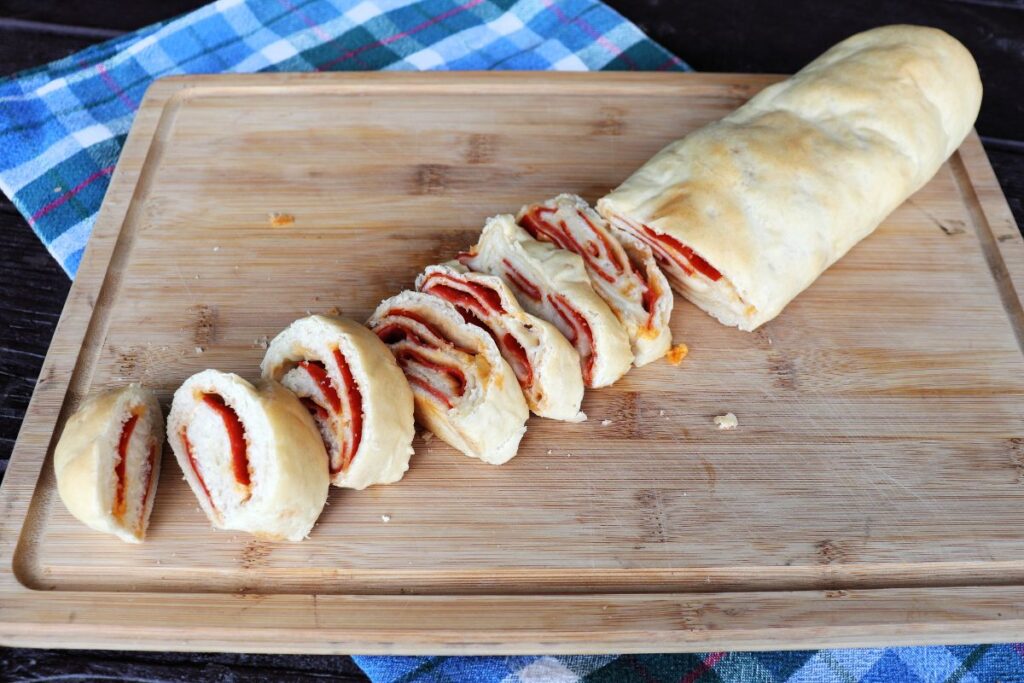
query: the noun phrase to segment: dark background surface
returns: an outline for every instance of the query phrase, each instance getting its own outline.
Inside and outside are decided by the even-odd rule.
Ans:
[[[691,2],[610,0],[609,4],[699,71],[792,73],[839,40],[857,31],[888,23],[917,23],[940,27],[957,37],[972,51],[981,69],[986,93],[977,127],[1019,225],[1024,224],[1024,0],[848,0],[844,2],[796,0],[720,0]],[[0,478],[4,470],[71,282],[4,196],[0,198]],[[0,680],[48,680],[127,677],[155,681],[231,680],[286,681],[313,678],[347,681],[366,680],[348,657],[105,652],[78,652],[54,650],[0,649]],[[203,5],[197,0],[61,2],[57,0],[0,0],[0,77],[57,59],[90,45]]]

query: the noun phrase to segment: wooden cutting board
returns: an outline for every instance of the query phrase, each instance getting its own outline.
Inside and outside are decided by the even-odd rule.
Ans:
[[[671,328],[691,353],[678,368],[664,361],[638,369],[610,388],[587,392],[581,426],[532,418],[518,458],[499,468],[468,459],[438,440],[417,439],[412,468],[400,484],[356,492],[335,489],[310,540],[278,545],[209,528],[168,449],[147,543],[133,547],[86,529],[71,518],[56,496],[50,457],[64,421],[88,393],[109,385],[139,380],[157,389],[164,404],[186,376],[209,366],[255,378],[265,342],[297,316],[336,308],[363,321],[381,299],[411,285],[419,270],[474,242],[485,218],[565,190],[596,200],[667,142],[731,110],[775,78],[743,75],[563,74],[463,74],[277,75],[175,78],[156,83],[140,109],[55,336],[0,494],[0,641],[40,646],[298,652],[502,653],[659,651],[1008,640],[1024,632],[1024,246],[975,134],[932,181],[773,321],[752,335],[723,327],[685,301],[678,301]],[[731,411],[740,419],[736,431],[718,431],[712,417]],[[295,217],[291,225],[272,225],[274,213]]]

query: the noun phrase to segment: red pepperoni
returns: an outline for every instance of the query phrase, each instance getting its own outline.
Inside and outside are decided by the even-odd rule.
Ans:
[[[339,349],[335,348],[333,352],[334,360],[339,370],[346,388],[347,404],[351,427],[351,439],[345,440],[344,462],[341,469],[346,468],[353,460],[358,450],[361,440],[363,428],[362,399],[360,390],[352,375],[350,367]]]
[[[427,279],[422,289],[458,305],[460,302],[463,306],[476,308],[480,314],[496,313],[503,314],[505,312],[499,293],[482,284],[461,279],[443,273],[433,273]]]
[[[415,376],[408,376],[408,381],[426,391],[440,401],[448,408],[452,408],[452,404],[449,396],[445,394],[431,385],[427,381]]]
[[[583,211],[577,209],[577,215],[585,222],[600,241],[600,245],[592,240],[581,245],[563,220],[555,221],[553,217],[557,210],[544,206],[534,206],[529,208],[520,221],[521,225],[537,239],[552,242],[558,246],[581,256],[590,271],[609,283],[615,283],[616,279],[615,275],[606,271],[600,262],[603,253],[620,274],[623,268],[604,233],[587,216]]]
[[[299,363],[299,367],[303,368],[318,385],[331,408],[335,413],[340,412],[341,406],[341,400],[333,384],[330,379],[322,362],[315,360],[305,360]]]
[[[572,306],[564,296],[556,294],[548,297],[550,302],[564,322],[571,328],[573,334],[570,340],[576,347],[580,354],[583,365],[583,377],[587,386],[592,386],[593,367],[596,354],[592,332],[589,324],[579,311]],[[585,338],[586,346],[579,342],[581,337]]]
[[[455,349],[469,355],[476,355],[474,351],[464,349],[442,335],[439,329],[417,312],[399,308],[393,308],[388,311],[387,315],[391,320],[374,331],[386,343],[393,346],[402,342],[406,343],[391,350],[404,372],[411,363],[439,374],[448,379],[454,396],[448,394],[437,388],[424,379],[406,371],[406,377],[410,383],[430,394],[450,409],[453,404],[453,398],[462,396],[465,392],[467,382],[464,372],[458,367],[433,360],[415,348],[416,346],[440,350],[435,346],[427,343],[401,322],[400,318],[406,318],[425,326],[436,336],[452,345]],[[486,328],[470,310],[459,309],[464,319],[475,321]]]
[[[722,274],[713,267],[690,248],[684,245],[672,236],[654,231],[647,226],[643,226],[643,230],[649,239],[644,240],[653,247],[652,239],[669,246],[686,260],[685,265],[675,254],[669,253],[673,258],[688,274],[692,274],[695,269],[713,281],[721,280]]]
[[[224,399],[218,394],[209,393],[203,395],[203,402],[220,415],[224,423],[230,442],[232,454],[232,467],[235,478],[238,483],[244,486],[250,486],[250,477],[244,428],[235,411],[225,403]]]
[[[417,364],[448,377],[455,383],[455,396],[460,397],[464,394],[466,386],[466,379],[464,374],[460,368],[453,366],[442,364],[432,360],[414,349],[408,348],[401,348],[396,353],[396,357],[401,365],[410,362]]]
[[[507,259],[503,259],[502,263],[505,268],[505,274],[507,279],[522,293],[534,301],[539,302],[543,299],[540,289],[519,272]]]
[[[389,310],[387,315],[391,317],[402,317],[407,318],[416,322],[428,329],[435,337],[449,342],[458,350],[467,354],[473,355],[474,351],[462,347],[451,340],[446,338],[435,325],[417,312],[401,308],[394,308]],[[432,344],[421,339],[410,330],[406,329],[407,334],[410,334],[418,340],[419,345],[435,348]]]
[[[116,485],[115,499],[112,511],[113,515],[119,519],[124,515],[127,506],[126,497],[126,466],[128,454],[128,448],[132,434],[139,418],[139,414],[133,414],[123,425],[119,440],[118,449],[119,460],[115,467]]]
[[[625,271],[625,265],[620,261],[619,256],[612,245],[613,239],[604,228],[600,228],[594,224],[585,212],[578,210],[578,215],[585,221],[592,231],[601,241],[604,248],[604,252],[620,274]]]
[[[511,333],[505,333],[502,337],[500,342],[502,347],[506,352],[503,356],[509,360],[515,374],[520,384],[524,388],[529,388],[533,383],[533,374],[532,367],[525,349]]]

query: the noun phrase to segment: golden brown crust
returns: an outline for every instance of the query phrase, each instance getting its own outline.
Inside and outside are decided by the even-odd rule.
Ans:
[[[728,310],[728,298],[703,299],[681,287],[681,293],[723,321],[750,330],[776,316],[786,304],[881,222],[892,210],[929,180],[970,131],[980,106],[981,86],[976,66],[967,49],[938,29],[910,26],[889,26],[858,34],[836,45],[793,77],[768,88],[732,114],[666,147],[597,205],[606,218],[623,217],[674,237],[709,262],[737,292],[744,305]]]

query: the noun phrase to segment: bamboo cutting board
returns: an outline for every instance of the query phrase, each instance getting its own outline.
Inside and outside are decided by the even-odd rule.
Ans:
[[[363,321],[379,300],[411,285],[419,270],[474,242],[485,217],[567,190],[595,200],[670,140],[726,113],[774,79],[760,76],[616,74],[323,74],[177,78],[155,83],[138,114],[57,331],[0,494],[0,641],[41,646],[299,652],[504,653],[657,651],[1007,640],[1024,631],[1024,245],[976,136],[972,135],[932,181],[773,321],[752,335],[723,327],[686,302],[677,301],[672,332],[692,350],[679,368],[662,361],[632,372],[612,388],[587,392],[581,426],[531,419],[519,456],[500,469],[458,455],[439,440],[417,439],[413,466],[401,483],[360,492],[336,490],[310,540],[278,545],[209,528],[168,449],[147,543],[130,547],[73,521],[56,496],[50,457],[64,421],[84,396],[101,387],[136,380],[157,388],[164,405],[184,377],[209,366],[255,378],[265,341],[297,316],[336,308]],[[731,411],[740,419],[736,431],[716,431],[713,416]]]

